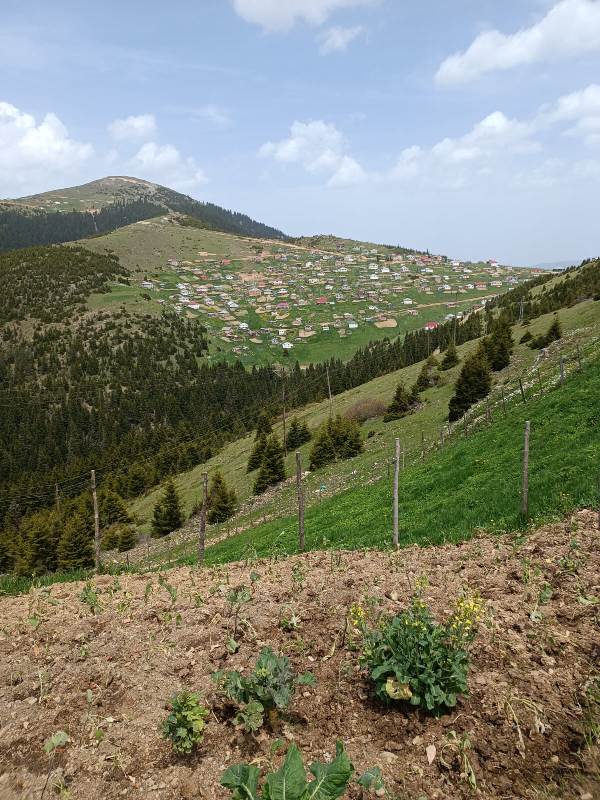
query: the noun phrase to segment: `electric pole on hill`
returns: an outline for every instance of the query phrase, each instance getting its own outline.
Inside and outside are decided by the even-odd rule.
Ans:
[[[329,371],[329,367],[330,366],[326,365],[326,369],[327,381],[329,401],[330,411],[330,417],[333,418],[333,406],[331,388]]]

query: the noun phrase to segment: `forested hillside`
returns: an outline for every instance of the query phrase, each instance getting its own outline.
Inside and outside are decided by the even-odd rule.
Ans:
[[[256,221],[244,214],[228,210],[211,203],[202,202],[159,185],[128,178],[107,178],[80,186],[0,204],[0,251],[37,245],[64,243],[108,232],[135,222],[158,216],[168,211],[176,212],[190,218],[202,227],[247,236],[281,239],[285,238],[281,231]]]
[[[219,447],[253,428],[260,410],[268,408],[273,415],[280,412],[284,390],[288,409],[327,397],[327,370],[334,394],[426,357],[431,351],[455,338],[458,343],[480,336],[482,321],[476,314],[461,324],[448,323],[430,332],[420,330],[395,341],[385,340],[359,350],[347,364],[336,360],[302,369],[296,364],[283,374],[268,366],[246,370],[239,364],[213,363],[205,358],[209,342],[201,324],[168,312],[156,317],[116,307],[115,312],[91,311],[86,301],[91,293],[109,291],[108,280],[128,281],[128,275],[114,255],[96,255],[82,248],[48,247],[11,252],[0,256],[0,282],[5,292],[2,313],[0,365],[0,513],[5,529],[13,530],[28,513],[55,503],[55,483],[62,499],[77,498],[89,483],[89,469],[97,469],[99,483],[114,487],[122,497],[135,496],[164,478],[203,461]]]

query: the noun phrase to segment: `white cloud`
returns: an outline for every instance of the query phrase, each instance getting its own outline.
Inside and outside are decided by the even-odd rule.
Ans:
[[[286,32],[292,29],[297,22],[304,22],[316,26],[324,24],[334,11],[341,9],[355,7],[375,5],[380,0],[233,0],[233,6],[238,15],[249,22],[259,25],[268,32]]]
[[[109,135],[116,141],[131,141],[150,140],[156,132],[157,128],[155,116],[151,114],[142,114],[121,119],[117,119],[110,123],[108,127]]]
[[[214,104],[208,104],[195,111],[195,115],[208,121],[217,127],[228,127],[231,123],[231,118],[228,112],[223,108]]]
[[[333,52],[342,51],[346,50],[349,44],[361,34],[364,30],[363,26],[347,27],[334,26],[323,32],[318,38],[320,42],[320,52],[323,54],[329,54]]]
[[[146,142],[139,150],[130,162],[129,166],[134,170],[136,176],[162,183],[172,188],[182,191],[188,191],[208,181],[204,172],[197,164],[193,157],[183,157],[177,148],[171,144],[160,145],[154,142]]]
[[[291,125],[289,137],[278,142],[267,142],[259,149],[259,156],[269,157],[281,163],[300,164],[308,173],[328,175],[328,185],[337,186],[361,182],[366,178],[366,174],[358,162],[346,153],[346,143],[344,137],[334,124],[318,120],[307,122],[307,123],[296,121]]]
[[[551,8],[541,20],[530,27],[522,29],[512,34],[505,34],[495,30],[486,31],[478,35],[466,51],[453,54],[441,64],[436,75],[436,82],[442,86],[467,82],[493,71],[510,69],[522,65],[547,61],[554,61],[600,49],[600,2],[596,0],[562,0]]]
[[[55,114],[47,113],[38,125],[33,116],[20,110],[7,102],[0,102],[0,185],[4,196],[36,191],[46,188],[59,178],[63,180],[78,176],[81,167],[94,153],[92,145],[78,142],[70,138],[67,129]]]
[[[562,96],[553,105],[542,110],[539,119],[542,124],[556,124],[564,122],[571,124],[565,133],[569,135],[580,136],[589,145],[595,145],[600,144],[600,85],[592,84],[584,89]]]

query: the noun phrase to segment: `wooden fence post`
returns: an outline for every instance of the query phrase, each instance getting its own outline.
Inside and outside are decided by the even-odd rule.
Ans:
[[[204,471],[203,476],[202,505],[201,508],[199,533],[198,542],[198,563],[203,565],[205,554],[206,522],[207,516],[208,494],[208,473]]]
[[[421,431],[421,456],[422,460],[425,460],[425,435],[424,431]]]
[[[99,571],[101,565],[100,548],[100,526],[96,484],[95,470],[91,470],[91,486],[93,502],[94,518],[94,546],[95,570]]]
[[[522,514],[527,519],[529,507],[528,505],[529,483],[529,450],[530,428],[530,421],[526,421],[525,426],[524,440],[523,459],[522,493]]]
[[[519,386],[522,399],[525,404],[526,402],[526,398],[522,381],[521,377],[518,378],[519,382]]]
[[[396,549],[399,545],[399,514],[398,501],[399,479],[400,453],[400,439],[396,437],[395,442],[394,482],[393,491],[393,544]]]
[[[298,500],[298,519],[299,541],[299,551],[304,553],[305,547],[304,509],[304,492],[302,482],[302,474],[301,453],[296,450],[296,481]]]
[[[560,381],[561,385],[564,385],[565,379],[564,359],[562,355],[560,357]]]

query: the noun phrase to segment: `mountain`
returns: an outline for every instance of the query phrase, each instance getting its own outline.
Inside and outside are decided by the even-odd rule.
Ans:
[[[190,225],[235,234],[281,240],[287,238],[281,231],[256,221],[244,214],[225,209],[212,203],[202,202],[163,186],[133,177],[121,176],[109,176],[86,184],[19,198],[0,201],[0,251],[38,245],[63,243],[112,231],[129,224],[159,216],[167,212],[177,213]]]

